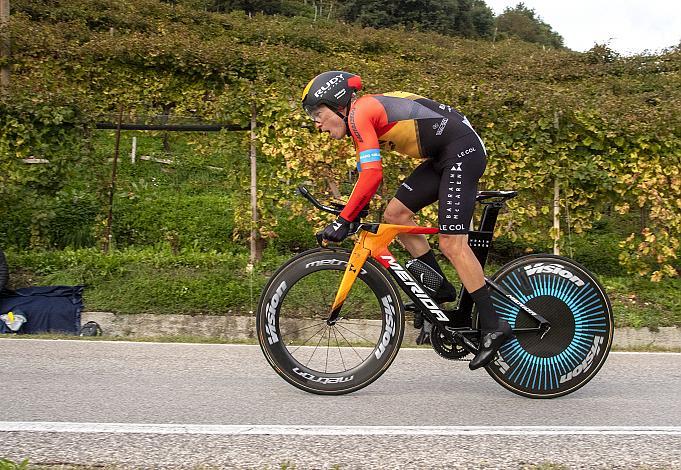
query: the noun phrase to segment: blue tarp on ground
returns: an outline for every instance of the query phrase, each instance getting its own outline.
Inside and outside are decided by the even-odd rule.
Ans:
[[[43,286],[39,287],[22,288],[12,291],[5,290],[0,295],[0,315],[13,310],[21,310],[26,316],[28,321],[22,326],[20,332],[29,334],[50,332],[77,333],[81,328],[82,295],[84,286]],[[0,321],[0,333],[10,333],[4,322]]]

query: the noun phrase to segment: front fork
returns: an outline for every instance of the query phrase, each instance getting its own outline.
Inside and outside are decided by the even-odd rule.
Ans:
[[[330,311],[329,316],[326,321],[327,325],[332,326],[338,321],[343,304],[349,292],[364,264],[371,253],[369,249],[364,247],[364,239],[367,233],[363,232],[360,236],[360,240],[356,243],[346,267],[345,272]]]

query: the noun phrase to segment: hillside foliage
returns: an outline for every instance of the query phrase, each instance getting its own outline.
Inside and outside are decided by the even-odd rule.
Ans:
[[[514,7],[506,8],[504,12],[496,17],[484,0],[334,0],[165,0],[175,4],[179,2],[189,7],[219,12],[242,11],[249,14],[263,13],[290,16],[304,16],[314,19],[323,19],[341,21],[374,28],[403,28],[407,30],[429,31],[451,36],[494,39],[497,35],[501,38],[516,37],[528,42],[538,43],[548,47],[560,48],[564,46],[562,37],[540,18],[534,10],[527,7],[521,2]]]
[[[501,220],[500,233],[525,243],[549,243],[557,234],[550,231],[554,179],[559,181],[573,232],[587,231],[602,215],[615,213],[638,218],[642,223],[624,237],[620,259],[630,270],[657,278],[678,275],[681,232],[681,86],[681,50],[675,47],[657,56],[619,57],[603,45],[585,53],[548,49],[511,39],[493,43],[404,30],[375,29],[300,17],[216,13],[152,0],[14,0],[12,6],[12,96],[0,99],[0,217],[17,208],[4,201],[23,201],[45,219],[38,202],[65,189],[76,170],[93,174],[90,191],[103,195],[108,163],[95,158],[89,137],[98,118],[123,108],[127,119],[167,112],[208,121],[248,125],[252,103],[258,111],[260,234],[269,240],[277,237],[289,214],[322,223],[291,195],[291,186],[305,181],[317,191],[330,193],[330,182],[341,183],[356,164],[350,141],[336,142],[312,131],[298,103],[301,89],[314,74],[339,68],[361,74],[368,92],[406,90],[452,104],[465,113],[484,139],[490,156],[483,182],[484,189],[516,189],[521,193]],[[417,162],[388,153],[384,180],[377,202],[380,207]],[[248,173],[234,175],[244,192],[234,196],[234,237],[244,238],[250,229],[247,192]],[[55,164],[28,168],[21,159],[49,155]],[[194,155],[209,157],[211,146],[196,146]],[[37,226],[32,244],[47,236]],[[433,223],[434,210],[428,210],[424,217]]]
[[[514,36],[525,41],[544,45],[556,48],[563,48],[563,39],[559,33],[553,30],[551,26],[543,21],[533,9],[526,7],[522,2],[513,7],[508,7],[496,19],[496,25],[499,33]]]

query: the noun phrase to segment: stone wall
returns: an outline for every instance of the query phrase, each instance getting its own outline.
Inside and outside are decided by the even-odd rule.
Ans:
[[[127,315],[104,312],[83,312],[82,322],[95,321],[100,324],[105,335],[119,337],[132,337],[193,336],[218,338],[228,341],[257,340],[255,329],[255,317],[247,316],[177,315],[159,315],[143,314]],[[613,347],[621,349],[633,349],[653,346],[666,349],[681,349],[681,328],[673,327],[662,327],[657,330],[628,328],[619,328],[615,330]],[[407,321],[403,345],[413,346],[418,332]],[[367,335],[377,327],[377,321],[366,321]]]

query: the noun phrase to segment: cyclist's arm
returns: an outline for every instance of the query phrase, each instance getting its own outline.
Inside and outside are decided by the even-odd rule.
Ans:
[[[381,109],[371,109],[376,105],[381,105],[375,100],[366,97],[356,102],[350,113],[348,120],[350,131],[358,150],[358,164],[359,178],[344,209],[340,215],[346,220],[351,221],[355,219],[359,213],[368,203],[377,190],[382,180],[382,162],[378,139],[372,117],[372,111],[384,111]]]

